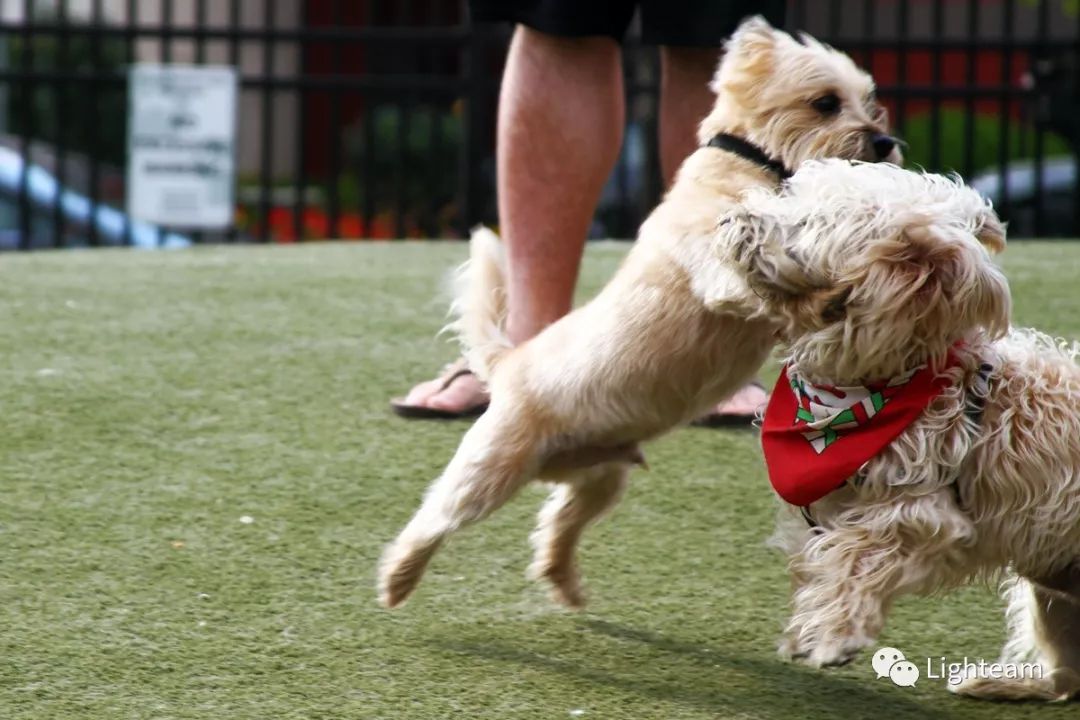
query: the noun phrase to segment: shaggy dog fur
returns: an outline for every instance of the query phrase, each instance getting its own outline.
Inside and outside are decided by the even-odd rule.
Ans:
[[[774,324],[740,310],[754,297],[736,271],[731,249],[716,246],[716,221],[748,187],[776,188],[781,181],[775,172],[725,150],[702,146],[685,161],[665,199],[643,224],[638,240],[617,274],[596,298],[514,349],[502,333],[505,312],[500,247],[496,237],[483,230],[472,239],[472,258],[459,300],[459,328],[473,370],[490,384],[491,406],[466,434],[449,465],[429,489],[419,510],[382,556],[378,584],[381,603],[394,608],[412,592],[432,555],[450,533],[493,512],[530,480],[556,481],[555,489],[539,514],[532,574],[552,583],[555,599],[570,607],[583,605],[574,552],[583,529],[614,504],[625,487],[631,467],[644,462],[637,445],[695,418],[751,379],[773,345]],[[791,168],[812,157],[877,158],[873,143],[887,132],[885,114],[875,99],[873,81],[846,56],[805,37],[798,40],[757,18],[746,21],[733,35],[712,86],[719,98],[698,132],[703,144],[722,131],[747,140]]]
[[[842,487],[807,509],[818,527],[810,527],[799,512],[786,508],[775,539],[790,555],[793,610],[781,651],[817,666],[843,663],[876,640],[893,600],[906,593],[929,593],[975,580],[1008,576],[1010,639],[1004,651],[1006,661],[1037,661],[1045,672],[1042,679],[969,678],[954,690],[982,698],[1063,700],[1080,695],[1080,371],[1077,348],[1031,330],[1009,329],[1010,298],[1007,283],[989,254],[1004,248],[1003,227],[987,204],[957,180],[909,172],[892,166],[831,161],[804,165],[783,190],[753,189],[720,227],[729,242],[743,243],[740,255],[749,282],[781,325],[781,340],[789,371],[812,383],[852,387],[892,377],[926,363],[941,367],[950,350],[959,362],[945,370],[954,382],[910,427]],[[983,362],[992,368],[988,382],[978,374]]]

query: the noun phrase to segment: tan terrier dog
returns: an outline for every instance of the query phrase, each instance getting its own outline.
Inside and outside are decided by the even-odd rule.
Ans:
[[[794,506],[782,515],[775,542],[789,554],[794,610],[780,651],[816,666],[842,664],[875,641],[895,600],[904,595],[933,593],[970,582],[1007,576],[1009,637],[1003,656],[1015,672],[976,669],[949,680],[952,691],[980,698],[1062,700],[1080,697],[1080,349],[1032,330],[1010,328],[1010,287],[990,256],[1005,247],[1004,228],[986,201],[956,180],[884,166],[834,161],[805,163],[780,193],[753,189],[722,226],[721,235],[745,245],[740,253],[749,282],[781,325],[781,341],[787,365],[764,417],[762,440],[772,485]]]
[[[483,229],[473,235],[471,260],[458,301],[458,326],[472,369],[490,385],[491,406],[467,432],[449,465],[428,491],[420,509],[385,553],[379,571],[379,599],[388,607],[397,606],[413,591],[432,555],[451,532],[487,516],[534,478],[558,483],[539,516],[532,573],[553,583],[555,599],[573,608],[584,604],[574,552],[583,529],[618,500],[633,464],[644,464],[638,445],[692,420],[749,381],[773,346],[775,325],[733,306],[755,300],[738,272],[732,248],[716,246],[716,222],[749,186],[778,187],[791,169],[809,158],[836,157],[897,161],[901,160],[870,78],[845,55],[804,36],[797,39],[754,17],[741,25],[729,42],[713,83],[718,101],[698,130],[702,147],[685,160],[664,200],[644,223],[636,243],[617,274],[595,299],[554,323],[530,341],[512,348],[502,331],[505,316],[502,256],[498,239]]]

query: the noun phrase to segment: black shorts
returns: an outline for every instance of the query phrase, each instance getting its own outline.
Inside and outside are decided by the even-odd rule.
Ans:
[[[502,22],[519,23],[544,33],[561,37],[606,36],[621,42],[637,8],[641,8],[642,39],[644,43],[681,47],[719,47],[745,17],[760,14],[776,27],[783,27],[787,0],[761,0],[757,2],[746,0],[469,0],[470,15],[475,22]]]

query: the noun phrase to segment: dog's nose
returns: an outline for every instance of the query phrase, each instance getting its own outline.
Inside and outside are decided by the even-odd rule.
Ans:
[[[873,136],[872,145],[878,160],[883,160],[890,154],[896,145],[896,140],[892,137],[882,134]]]

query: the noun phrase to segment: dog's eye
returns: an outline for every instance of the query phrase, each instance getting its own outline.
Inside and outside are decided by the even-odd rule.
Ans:
[[[841,103],[840,98],[834,93],[830,93],[817,98],[811,101],[812,107],[819,112],[826,115],[832,115],[839,111]]]

